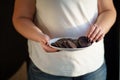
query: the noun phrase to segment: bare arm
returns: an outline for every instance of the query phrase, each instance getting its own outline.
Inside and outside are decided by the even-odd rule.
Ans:
[[[41,43],[44,49],[49,52],[54,51],[54,49],[53,49],[46,45],[46,44],[48,41],[48,37],[36,26],[33,22],[33,17],[35,13],[35,0],[15,0],[15,4],[13,18],[13,23],[16,30],[22,35],[26,38],[29,39],[36,41]]]
[[[13,23],[16,30],[25,37],[25,38],[30,39],[37,41],[41,41],[40,35],[42,35],[42,31],[41,31],[34,25],[32,21],[33,21],[33,17],[35,12],[35,0],[16,0],[15,3],[15,5],[13,17]],[[34,39],[33,37],[34,35]]]
[[[98,6],[99,12],[98,17],[94,25],[92,26],[91,27],[90,32],[89,30],[88,36],[90,39],[90,40],[94,42],[94,41],[98,41],[101,40],[110,29],[114,23],[116,19],[116,11],[113,4],[113,0],[98,0]]]

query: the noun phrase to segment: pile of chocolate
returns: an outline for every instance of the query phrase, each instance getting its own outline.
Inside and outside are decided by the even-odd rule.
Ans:
[[[77,39],[68,38],[64,38],[60,39],[50,45],[61,48],[81,48],[90,46],[92,44],[87,37],[83,36],[82,36]]]

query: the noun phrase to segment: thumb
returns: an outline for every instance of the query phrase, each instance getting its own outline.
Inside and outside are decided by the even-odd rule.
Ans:
[[[47,42],[48,43],[50,39],[50,37],[46,34],[45,33],[45,38]]]

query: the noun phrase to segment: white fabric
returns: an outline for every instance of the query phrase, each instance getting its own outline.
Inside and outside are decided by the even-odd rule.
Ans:
[[[51,37],[53,38],[58,37],[76,37],[85,36],[87,33],[90,27],[90,25],[92,25],[96,19],[98,14],[97,1],[98,0],[36,0],[36,24],[43,32],[47,34]],[[52,53],[48,53],[43,50],[40,44],[40,43],[30,40],[28,40],[28,42],[30,57],[36,66],[42,70],[44,72],[55,75],[66,76],[78,76],[83,75],[87,73],[95,71],[97,69],[103,64],[104,60],[104,49],[103,40],[97,43],[93,43],[91,47],[82,50],[74,51],[63,51]]]

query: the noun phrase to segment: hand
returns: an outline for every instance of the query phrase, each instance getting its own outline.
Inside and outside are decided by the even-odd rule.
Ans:
[[[87,36],[90,40],[92,42],[97,42],[101,40],[101,38],[102,40],[105,35],[105,32],[103,28],[104,27],[99,26],[95,24],[91,26],[90,31],[89,31]]]
[[[58,50],[53,48],[48,45],[48,43],[50,39],[48,35],[44,35],[44,39],[41,40],[44,40],[40,42],[43,48],[46,52],[57,52]]]

